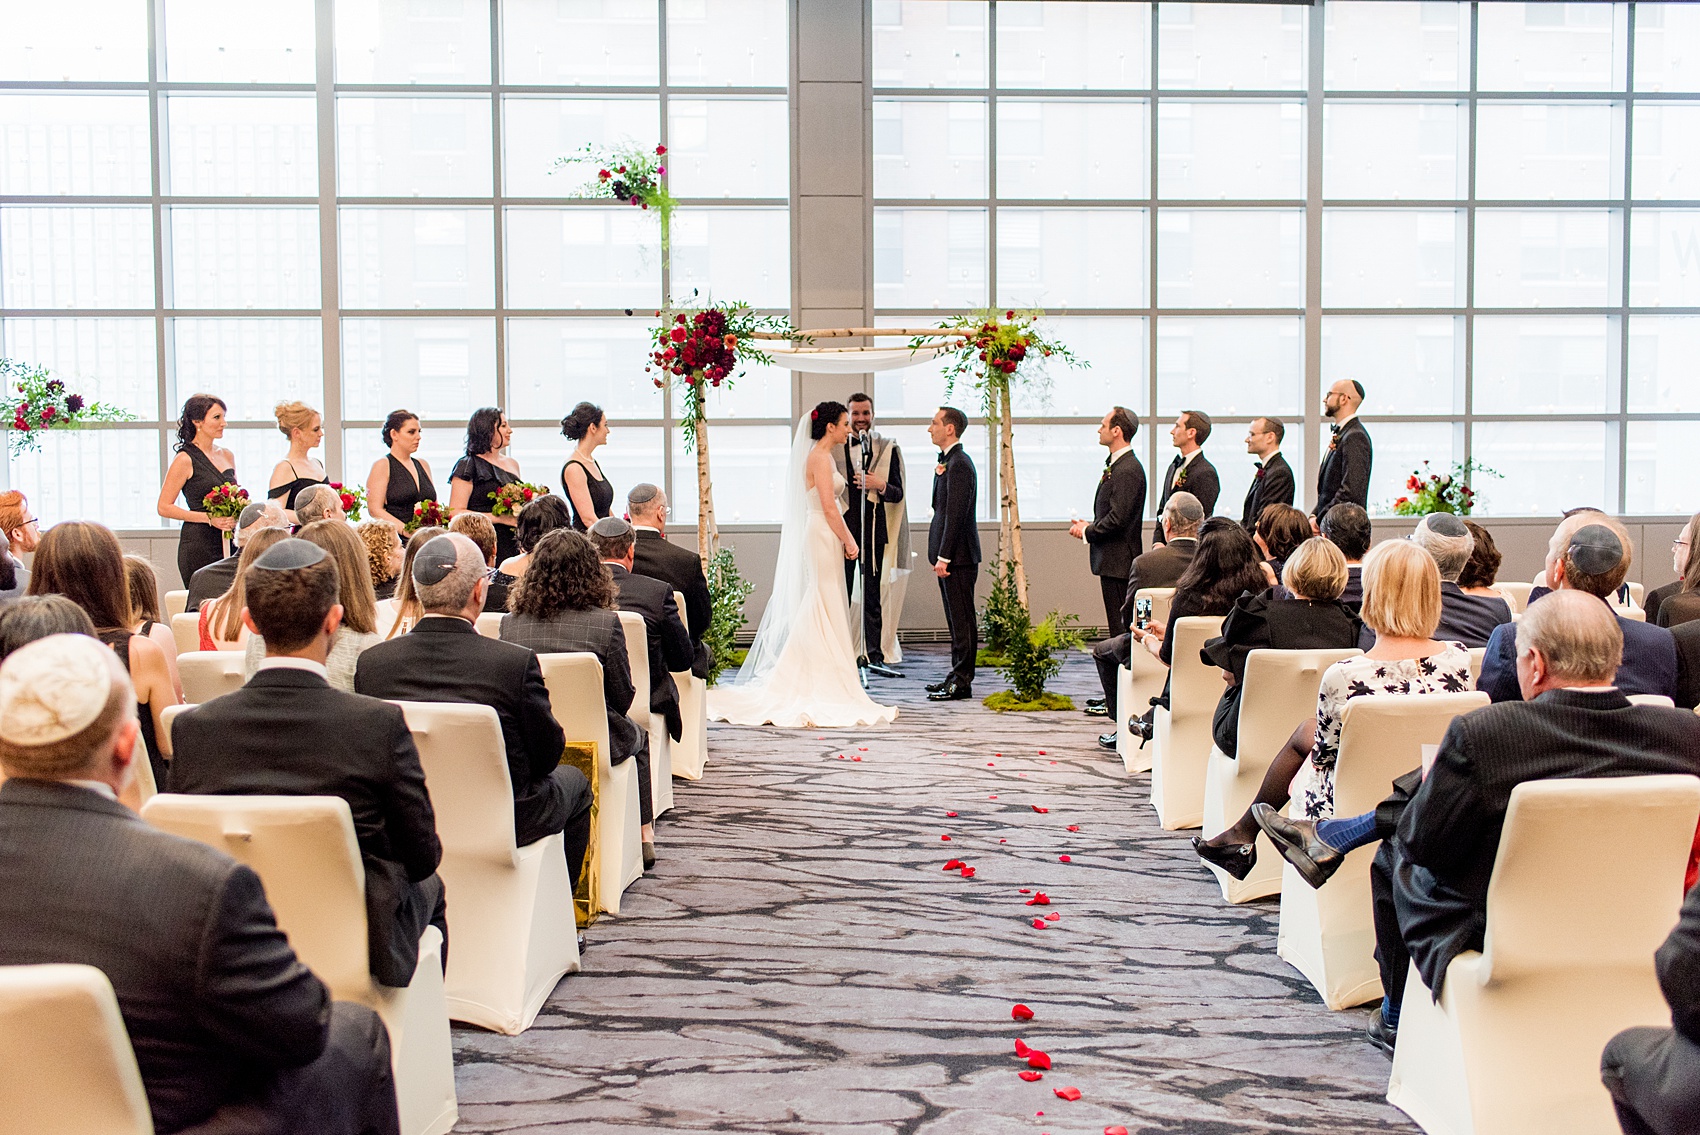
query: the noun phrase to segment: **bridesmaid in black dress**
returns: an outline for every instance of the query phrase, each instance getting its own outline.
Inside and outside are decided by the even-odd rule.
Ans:
[[[267,497],[279,501],[294,522],[293,514],[299,493],[310,486],[328,482],[323,465],[310,456],[310,451],[321,444],[324,433],[321,415],[304,402],[279,402],[273,411],[279,428],[289,441],[289,451],[285,460],[278,463],[272,472]]]
[[[468,422],[465,454],[456,464],[451,473],[450,511],[469,510],[489,514],[497,535],[497,563],[519,554],[515,525],[516,515],[497,516],[493,514],[491,494],[506,485],[522,480],[517,460],[501,452],[510,444],[512,431],[501,408],[485,407],[474,412]]]
[[[159,517],[182,521],[177,561],[182,585],[186,587],[194,572],[224,557],[223,533],[234,529],[235,517],[215,518],[207,516],[202,504],[206,494],[223,483],[236,481],[234,454],[216,444],[225,431],[226,404],[214,395],[194,394],[185,403],[178,424],[178,452],[169,464],[156,508]],[[173,502],[180,492],[184,500],[182,507]]]
[[[614,491],[612,484],[603,477],[593,452],[607,441],[610,430],[603,411],[591,403],[581,402],[562,420],[561,429],[564,437],[579,443],[561,471],[563,493],[571,507],[573,528],[583,533],[598,519],[611,516]]]
[[[388,416],[380,432],[389,454],[375,462],[369,473],[366,486],[369,516],[402,530],[412,521],[415,506],[423,500],[438,501],[429,464],[415,455],[421,443],[422,433],[418,416],[404,409],[398,409]]]

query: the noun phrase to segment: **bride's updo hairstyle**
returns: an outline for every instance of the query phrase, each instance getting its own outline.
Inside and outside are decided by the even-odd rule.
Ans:
[[[822,401],[811,412],[810,436],[814,440],[819,440],[825,436],[826,429],[848,413],[847,407],[842,403],[835,401]]]

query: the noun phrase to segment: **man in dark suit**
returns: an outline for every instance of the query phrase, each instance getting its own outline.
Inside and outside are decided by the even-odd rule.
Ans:
[[[1131,441],[1138,427],[1137,417],[1129,410],[1117,405],[1102,419],[1098,430],[1099,443],[1110,450],[1095,496],[1093,521],[1075,520],[1070,524],[1070,536],[1088,543],[1091,573],[1099,577],[1109,637],[1126,634],[1127,620],[1122,611],[1128,574],[1135,558],[1143,552],[1143,513],[1147,488],[1145,469],[1131,449]]]
[[[1458,642],[1470,649],[1485,647],[1498,627],[1513,622],[1509,605],[1501,598],[1473,595],[1463,591],[1457,582],[1474,549],[1474,539],[1462,520],[1450,513],[1436,513],[1421,518],[1410,540],[1428,552],[1435,561],[1441,581],[1441,618],[1431,637],[1438,641]],[[1368,632],[1369,645],[1373,645],[1374,632]]]
[[[1669,629],[1677,651],[1678,665],[1678,674],[1674,699],[1679,708],[1693,709],[1700,705],[1700,621],[1692,621]]]
[[[627,514],[635,534],[632,574],[662,581],[684,596],[685,620],[693,649],[692,673],[706,679],[709,662],[704,636],[708,631],[712,616],[712,601],[700,558],[693,550],[671,543],[664,534],[669,503],[663,490],[652,484],[638,484],[629,492]]]
[[[1346,587],[1339,600],[1356,611],[1362,604],[1361,563],[1371,546],[1372,528],[1367,512],[1358,504],[1345,503],[1336,505],[1321,517],[1320,534],[1338,547],[1347,561],[1348,577]]]
[[[1213,514],[1220,491],[1219,477],[1215,468],[1203,454],[1202,449],[1212,429],[1211,419],[1202,412],[1189,410],[1182,413],[1171,428],[1171,442],[1179,452],[1165,474],[1163,491],[1158,506],[1158,514],[1162,514],[1172,493],[1184,489],[1198,500],[1207,518]]]
[[[1607,1044],[1602,1056],[1602,1078],[1612,1097],[1624,1135],[1679,1135],[1700,1130],[1700,886],[1689,889],[1678,923],[1654,956],[1659,982],[1670,1008],[1674,1028],[1635,1027],[1619,1033]]]
[[[671,738],[676,741],[682,737],[682,715],[673,672],[689,669],[693,659],[689,634],[680,618],[669,584],[633,573],[635,538],[632,527],[619,517],[606,517],[593,524],[587,536],[612,574],[619,593],[619,610],[641,614],[646,624],[650,673],[650,712],[662,714]]]
[[[885,677],[902,678],[902,673],[886,665],[883,651],[884,631],[883,592],[887,584],[887,549],[896,539],[895,567],[907,569],[909,553],[906,533],[894,531],[893,525],[906,523],[904,466],[899,444],[874,430],[874,409],[871,397],[860,391],[848,399],[852,433],[835,457],[840,474],[846,479],[844,520],[860,551],[856,559],[845,561],[847,592],[854,598],[858,572],[861,578],[862,648],[858,660],[860,669]]]
[[[244,687],[185,712],[173,722],[172,792],[207,795],[336,795],[349,802],[364,867],[371,973],[378,982],[395,988],[409,985],[417,962],[419,935],[431,923],[447,934],[442,880],[435,874],[441,855],[434,815],[415,745],[399,707],[330,687],[324,663],[343,616],[335,561],[313,543],[293,538],[282,541],[253,562],[246,575],[245,625],[265,640],[267,657]]]
[[[1546,579],[1554,588],[1584,591],[1609,605],[1609,598],[1622,584],[1632,563],[1633,546],[1626,530],[1614,519],[1595,512],[1579,512],[1562,520],[1550,541],[1545,563]],[[1625,694],[1653,694],[1674,697],[1677,691],[1678,667],[1676,644],[1670,630],[1617,616],[1623,641],[1621,662],[1614,685]],[[1488,693],[1495,702],[1516,700],[1521,696],[1516,676],[1516,625],[1507,623],[1496,630],[1488,641],[1477,688]],[[1545,591],[1530,600],[1527,610],[1532,610],[1554,593]]]
[[[944,681],[927,686],[929,700],[960,700],[970,698],[978,643],[978,630],[974,595],[981,555],[977,521],[977,473],[960,440],[967,427],[966,415],[954,407],[940,407],[927,428],[929,437],[938,448],[932,492],[932,512],[928,540],[928,560],[940,585],[951,642],[951,671]]]
[[[1257,459],[1253,481],[1247,492],[1242,515],[1242,525],[1250,534],[1266,506],[1277,503],[1291,506],[1295,498],[1295,482],[1291,468],[1279,451],[1284,437],[1284,423],[1280,418],[1266,416],[1255,419],[1249,428],[1246,440],[1247,452]]]
[[[0,763],[7,776],[0,797],[0,965],[79,964],[97,967],[110,979],[138,1066],[155,1129],[163,1135],[207,1123],[207,1130],[393,1135],[399,1130],[388,1033],[370,1008],[331,1000],[328,988],[297,959],[276,921],[255,872],[217,850],[152,828],[117,801],[132,779],[140,746],[134,690],[114,653],[84,635],[57,635],[23,646],[0,669]]]
[[[563,833],[568,870],[575,888],[589,840],[591,798],[588,782],[577,769],[560,765],[565,736],[554,718],[535,652],[524,647],[478,635],[474,625],[483,608],[488,581],[484,558],[476,544],[463,534],[451,533],[430,539],[415,556],[411,573],[424,616],[409,634],[373,645],[359,656],[354,683],[360,694],[389,701],[449,702],[490,706],[499,717],[513,794],[516,844],[523,847],[558,832]]]
[[[1198,545],[1197,532],[1204,519],[1203,508],[1192,494],[1182,491],[1171,495],[1161,519],[1165,540],[1135,559],[1126,582],[1122,612],[1125,622],[1130,626],[1136,621],[1135,596],[1140,588],[1173,587],[1190,563]],[[1129,665],[1133,639],[1130,631],[1096,643],[1092,651],[1104,693],[1104,698],[1088,700],[1087,715],[1113,718],[1117,711],[1116,690],[1118,669]],[[1117,735],[1113,731],[1098,738],[1101,746],[1114,749]]]
[[[241,548],[253,534],[270,527],[282,527],[287,523],[283,511],[275,499],[248,504],[240,514],[233,538],[234,548],[232,554],[197,570],[186,585],[188,592],[185,610],[191,613],[198,611],[202,603],[225,594],[234,583]]]
[[[1325,397],[1325,416],[1331,420],[1331,438],[1319,468],[1317,501],[1312,516],[1321,519],[1336,504],[1351,503],[1366,508],[1373,457],[1370,437],[1357,415],[1365,396],[1363,386],[1354,380],[1337,381]]]

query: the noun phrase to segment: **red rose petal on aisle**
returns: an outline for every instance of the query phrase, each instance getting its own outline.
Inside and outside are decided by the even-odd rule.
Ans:
[[[1044,918],[1046,921],[1053,922],[1060,920],[1061,915],[1057,912],[1052,912],[1045,915]]]
[[[1032,810],[1036,813],[1042,813],[1040,814],[1048,813],[1049,808],[1033,805]]]
[[[860,756],[856,756],[851,759],[855,762],[861,762],[863,758]]]
[[[1036,1071],[1023,1071],[1017,1074],[1022,1080],[1030,1082],[1036,1082],[1043,1079],[1043,1073]]]
[[[976,868],[969,866],[962,866],[960,873],[963,878],[973,878],[976,872]]]
[[[1070,1086],[1060,1089],[1054,1089],[1054,1094],[1059,1098],[1070,1101],[1077,1101],[1083,1096],[1078,1088]]]
[[[1024,1004],[1018,1003],[1012,1006],[1011,1013],[1012,1019],[1019,1020],[1030,1020],[1034,1018],[1034,1011],[1029,1007]]]
[[[1039,918],[1035,918],[1032,922],[1033,928],[1043,930],[1048,928],[1048,924],[1043,920]]]
[[[959,869],[965,865],[961,860],[953,858],[945,863],[942,869],[945,871],[950,871]]]
[[[1031,893],[1031,888],[1020,888],[1019,893],[1023,894],[1027,894]]]
[[[869,751],[867,747],[859,747],[859,751],[864,752]]]
[[[1072,862],[1071,856],[1067,855],[1062,855],[1058,857],[1058,861],[1064,863],[1068,863]]]
[[[1052,1066],[1051,1058],[1045,1052],[1035,1049],[1030,1049],[1027,1059],[1029,1066],[1034,1069],[1049,1070]]]
[[[1076,824],[1068,825],[1066,830],[1073,832],[1078,832],[1080,829],[1080,825]]]
[[[1038,751],[1038,755],[1047,755],[1046,750],[1040,749]]]
[[[1049,765],[1055,766],[1059,763],[1055,761],[1051,761]]]
[[[991,795],[987,798],[990,800],[995,800],[999,799],[997,795]]]
[[[1004,844],[1008,842],[1007,839],[1000,838],[999,843]]]
[[[1118,1125],[1113,1125],[1104,1128],[1104,1135],[1129,1135],[1128,1128]]]
[[[995,762],[987,762],[987,767],[995,767]]]
[[[942,834],[940,837],[941,841],[951,841],[951,836],[947,834]]]
[[[1050,900],[1047,894],[1043,891],[1039,891],[1028,901],[1026,905],[1050,905]]]
[[[847,757],[843,754],[838,754],[836,759],[844,760]]]
[[[1015,1055],[1019,1058],[1025,1059],[1033,1050],[1022,1039],[1018,1038],[1014,1040],[1014,1049]]]

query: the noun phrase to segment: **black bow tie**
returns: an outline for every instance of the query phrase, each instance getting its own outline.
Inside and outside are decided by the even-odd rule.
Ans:
[[[1330,428],[1332,434],[1337,435],[1342,431],[1343,427],[1341,424],[1331,424]]]
[[[1113,462],[1113,458],[1106,458],[1104,466],[1106,470],[1110,468]]]
[[[937,464],[943,465],[946,461],[948,456],[946,452],[939,452],[937,455]]]
[[[1185,463],[1185,456],[1176,456],[1172,463],[1171,468],[1178,469]]]
[[[1264,464],[1262,461],[1258,461],[1253,463],[1256,469],[1261,470],[1264,468]]]

